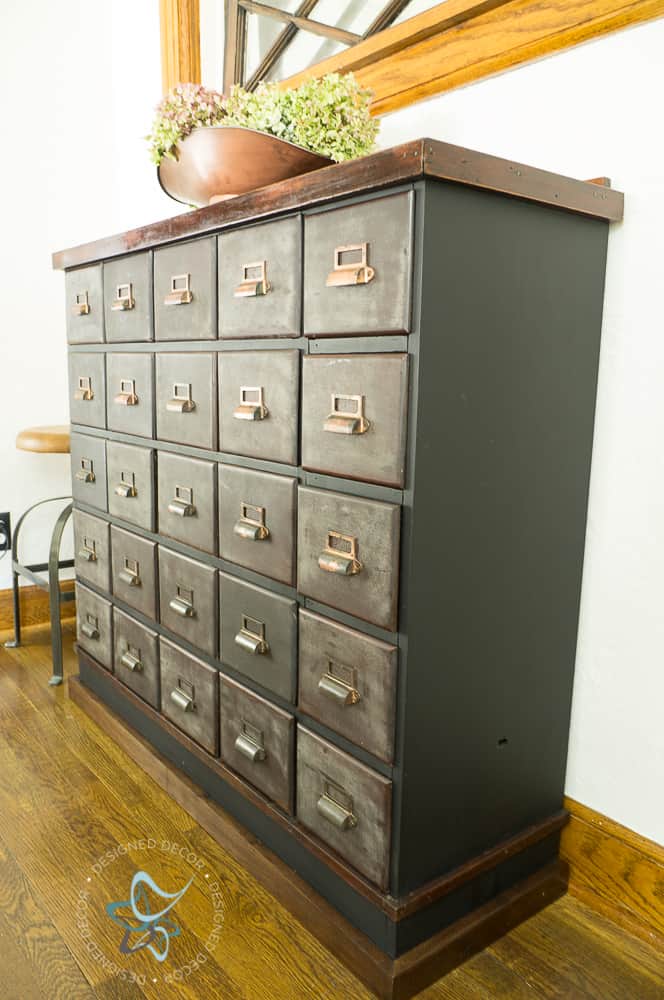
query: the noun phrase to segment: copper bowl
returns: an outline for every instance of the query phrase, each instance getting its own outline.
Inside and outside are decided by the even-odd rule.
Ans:
[[[178,202],[200,207],[332,164],[332,160],[313,153],[292,143],[262,132],[246,128],[222,125],[197,128],[176,146],[177,160],[164,157],[157,169],[159,182],[165,193]]]

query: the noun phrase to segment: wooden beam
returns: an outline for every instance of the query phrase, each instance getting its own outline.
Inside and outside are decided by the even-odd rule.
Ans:
[[[245,85],[247,90],[252,91],[260,82],[266,78],[271,70],[297,33],[299,29],[295,23],[289,23],[280,33],[254,72]],[[317,4],[318,0],[304,0],[295,11],[296,16],[307,17]]]
[[[292,24],[302,29],[325,38],[330,38],[341,42],[347,45],[353,45],[361,40],[361,36],[343,29],[289,13],[281,9],[253,0],[238,0],[241,7],[250,12],[275,19],[287,24]]]
[[[305,79],[331,72],[353,71],[361,84],[373,90],[372,114],[382,114],[469,83],[613,31],[664,15],[664,0],[558,0],[548,3],[530,0],[449,0],[426,12],[365,40],[349,50],[327,59],[284,81],[283,86],[296,86]]]
[[[193,82],[201,83],[199,4],[199,0],[160,0],[161,59],[162,69],[162,87],[165,94],[179,83]]]

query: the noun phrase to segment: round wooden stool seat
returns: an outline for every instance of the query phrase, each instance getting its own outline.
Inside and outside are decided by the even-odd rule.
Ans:
[[[21,450],[43,453],[58,453],[62,454],[70,452],[70,427],[66,425],[54,425],[52,426],[40,426],[27,428],[18,433],[16,440],[16,447]]]

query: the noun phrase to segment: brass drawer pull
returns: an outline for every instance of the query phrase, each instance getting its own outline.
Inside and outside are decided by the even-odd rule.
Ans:
[[[119,405],[130,406],[138,405],[139,400],[135,390],[135,379],[120,379],[120,392],[114,396],[114,403]]]
[[[177,585],[176,588],[176,596],[169,601],[169,605],[170,609],[182,617],[187,618],[191,618],[195,617],[196,613],[194,606],[194,591]]]
[[[175,487],[175,495],[168,505],[167,509],[169,513],[175,514],[181,517],[190,517],[196,515],[197,511],[193,501],[193,489],[189,487],[184,487],[177,485]]]
[[[78,401],[92,401],[94,398],[94,393],[92,387],[92,379],[88,376],[78,376],[78,386],[74,393],[74,399]]]
[[[266,654],[269,650],[269,645],[266,640],[266,628],[265,623],[246,615],[242,615],[242,625],[234,640],[236,644],[246,651],[254,655],[261,655]]]
[[[134,309],[135,305],[135,301],[133,297],[133,288],[132,283],[119,284],[116,288],[116,297],[111,306],[111,311],[126,311]]]
[[[364,565],[357,559],[358,549],[358,541],[356,537],[339,533],[335,531],[328,531],[326,547],[318,558],[318,564],[321,569],[327,572],[348,576],[355,575],[362,571]]]
[[[240,389],[240,404],[233,410],[233,418],[240,420],[248,420],[253,421],[262,420],[267,417],[269,412],[264,403],[264,392],[263,387],[252,387],[242,386]]]
[[[122,471],[120,481],[114,488],[114,493],[120,497],[129,498],[135,498],[138,494],[138,493],[135,483],[135,473]]]
[[[333,393],[331,397],[331,410],[326,419],[323,426],[324,431],[337,434],[358,435],[366,433],[370,426],[370,422],[364,417],[364,395],[346,395]]]
[[[318,683],[319,690],[334,701],[341,706],[351,706],[360,702],[360,695],[356,688],[339,678],[329,673],[321,677]]]
[[[190,288],[190,274],[184,274],[171,276],[171,291],[164,297],[164,306],[190,304],[193,299],[193,294]]]
[[[366,284],[373,280],[375,273],[374,269],[368,265],[368,242],[337,246],[334,251],[334,269],[327,275],[326,286],[331,287]]]
[[[174,689],[170,693],[170,698],[172,702],[184,712],[193,712],[195,709],[195,705],[193,697],[193,687],[191,688],[192,693],[191,695],[179,687]]]
[[[92,459],[82,458],[80,463],[81,467],[75,472],[75,478],[79,481],[86,483],[94,483],[96,480]]]
[[[266,508],[253,505],[241,502],[240,506],[241,510],[241,514],[240,518],[234,525],[233,532],[238,536],[247,540],[264,540],[268,538],[270,533],[268,528],[265,523],[266,512]]]
[[[137,587],[141,586],[141,582],[139,568],[139,562],[124,556],[124,567],[118,574],[119,580],[132,587]]]
[[[167,402],[166,406],[167,410],[173,412],[188,413],[195,410],[196,405],[192,397],[192,388],[191,383],[173,383],[172,398]]]
[[[90,307],[88,295],[88,291],[87,290],[76,294],[72,312],[77,316],[84,316],[90,314]]]
[[[242,722],[242,731],[237,737],[234,745],[236,750],[243,754],[247,759],[253,763],[261,762],[266,760],[267,754],[264,745],[264,733],[244,720]]]
[[[98,561],[98,558],[96,550],[96,541],[84,537],[82,546],[78,551],[78,557],[83,561],[94,563]]]
[[[86,617],[86,621],[82,622],[80,626],[80,631],[88,638],[92,640],[96,640],[100,638],[100,631],[98,623],[98,618],[89,614]]]
[[[122,655],[120,658],[120,664],[133,672],[141,672],[143,669],[143,665],[140,656],[140,650],[134,647],[128,646],[127,650]]]
[[[264,260],[248,264],[243,266],[243,278],[240,284],[235,288],[234,297],[255,297],[265,295],[270,291],[272,286],[267,279],[266,271],[268,262]]]
[[[331,795],[328,783],[326,783],[326,790],[317,801],[316,809],[319,814],[338,829],[344,831],[350,830],[358,825],[358,821],[352,810],[352,798],[349,796],[344,796],[347,800],[346,806]]]

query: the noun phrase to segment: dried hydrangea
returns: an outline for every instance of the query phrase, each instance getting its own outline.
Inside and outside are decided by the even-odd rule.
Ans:
[[[198,127],[220,124],[225,116],[223,95],[198,84],[186,83],[174,87],[156,107],[156,114],[151,133],[146,138],[149,144],[151,160],[158,165],[164,156],[175,159],[175,145]]]
[[[339,162],[365,155],[374,149],[379,126],[377,120],[371,118],[369,111],[371,92],[361,88],[352,74],[341,75],[334,73],[319,79],[308,80],[295,89],[281,89],[276,83],[261,83],[253,93],[238,86],[233,87],[229,98],[194,84],[179,85],[161,102],[149,141],[151,157],[157,165],[164,155],[174,157],[174,148],[177,142],[199,126],[220,124],[245,127],[272,134]]]

